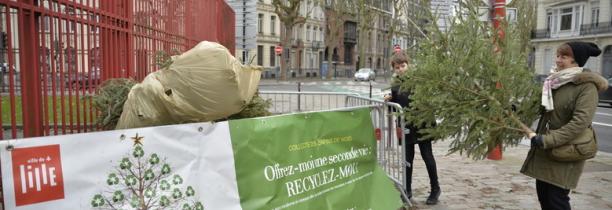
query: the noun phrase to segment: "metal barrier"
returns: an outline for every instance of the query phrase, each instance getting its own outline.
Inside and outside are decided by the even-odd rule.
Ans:
[[[405,125],[402,107],[398,104],[370,98],[362,97],[354,93],[314,92],[272,91],[260,91],[259,95],[263,98],[272,100],[272,106],[269,110],[275,114],[282,114],[300,112],[343,110],[365,107],[370,107],[372,120],[375,131],[377,143],[377,160],[388,175],[396,184],[405,198],[405,175],[408,164],[405,160],[405,149],[401,141],[405,133],[404,129]],[[411,206],[409,200],[405,199],[407,205]]]
[[[402,183],[405,183],[405,170],[407,163],[405,160],[405,151],[401,141],[404,137],[405,130],[401,128],[405,128],[405,123],[403,115],[404,113],[402,108],[399,104],[390,102],[358,96],[349,95],[351,96],[347,96],[347,107],[371,106],[379,108],[379,111],[371,113],[374,127],[376,129],[378,145],[377,152],[377,156],[379,163],[388,174]]]
[[[318,111],[349,107],[346,105],[349,96],[358,96],[358,94],[352,93],[317,92],[305,92],[283,91],[260,91],[259,95],[263,98],[272,100],[272,107],[269,111],[275,114],[280,114],[311,111]]]

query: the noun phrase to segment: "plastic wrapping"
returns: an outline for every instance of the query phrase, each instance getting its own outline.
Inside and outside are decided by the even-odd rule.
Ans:
[[[250,101],[257,89],[261,72],[261,67],[243,65],[229,53],[225,46],[212,42],[203,41],[190,50],[179,56],[173,57],[173,63],[167,68],[149,74],[143,81],[132,88],[124,105],[123,112],[115,129],[122,129],[194,122],[203,122],[221,119],[239,112]]]

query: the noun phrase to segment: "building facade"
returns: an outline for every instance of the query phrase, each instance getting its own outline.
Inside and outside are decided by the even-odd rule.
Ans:
[[[334,0],[327,0],[325,7],[326,24],[324,33],[329,37],[325,37],[322,74],[326,75],[328,71],[331,71],[334,76],[342,76],[348,72],[353,72],[356,67],[356,62],[357,28],[356,15],[358,14],[351,8],[342,8],[338,9],[333,7],[344,5]],[[328,64],[327,58],[329,54],[331,57],[331,63]],[[337,37],[331,37],[333,32],[337,33]]]
[[[365,65],[361,68],[370,68],[375,70],[379,74],[384,74],[388,65],[386,65],[391,54],[392,48],[390,45],[391,41],[388,35],[392,16],[393,18],[392,1],[388,0],[382,0],[380,1],[373,1],[372,5],[370,5],[375,13],[371,30],[367,32],[366,44],[365,42],[366,47],[365,56]],[[363,35],[365,33],[359,33]],[[362,58],[358,58],[358,60]]]
[[[563,43],[573,41],[587,41],[597,43],[603,53],[599,56],[590,58],[585,66],[593,71],[601,73],[604,77],[608,78],[612,77],[612,1],[606,0],[593,0],[575,1],[565,0],[561,1],[557,0],[541,0],[537,2],[537,24],[536,29],[532,35],[532,42],[534,47],[535,57],[535,61],[534,65],[537,74],[548,74],[554,65],[556,48]]]
[[[275,48],[281,45],[281,31],[285,31],[279,17],[275,12],[275,8],[271,0],[229,0],[230,4],[234,6],[236,14],[236,36],[237,41],[236,50],[236,56],[246,64],[258,65],[264,67],[263,78],[274,78],[279,76],[280,64],[282,57],[275,52]],[[322,9],[316,0],[305,0],[301,2],[300,10],[300,15],[307,18],[305,23],[294,26],[291,43],[291,49],[288,66],[288,77],[312,77],[320,74],[319,69],[321,64],[322,58],[324,34],[324,24],[325,16]]]
[[[325,17],[324,8],[318,0],[302,0],[300,8],[300,16],[307,18],[305,23],[294,26],[293,31],[293,36],[290,60],[290,64],[288,70],[288,77],[317,77],[321,75],[321,64],[324,59],[323,55],[324,47],[324,37]],[[270,1],[271,3],[271,0],[263,0],[263,2]]]
[[[236,50],[235,57],[242,61],[243,64],[247,64],[251,62],[251,58],[255,55],[257,44],[257,32],[258,22],[257,0],[227,0],[228,3],[232,8],[235,12],[235,22]]]

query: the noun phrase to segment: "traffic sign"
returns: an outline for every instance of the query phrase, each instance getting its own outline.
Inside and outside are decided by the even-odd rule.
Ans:
[[[482,2],[488,6],[492,6],[490,4],[490,1],[488,0],[482,0]],[[510,4],[513,0],[506,0],[505,2],[505,6],[506,5]]]
[[[276,46],[275,49],[276,54],[279,55],[282,53],[282,47],[280,46]]]

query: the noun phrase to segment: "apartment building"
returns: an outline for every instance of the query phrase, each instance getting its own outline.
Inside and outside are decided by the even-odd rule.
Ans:
[[[558,46],[566,42],[575,41],[587,41],[597,43],[603,52],[599,57],[590,58],[585,66],[593,71],[601,73],[604,77],[608,78],[612,77],[612,1],[606,0],[541,0],[536,2],[537,10],[537,25],[535,30],[532,35],[532,42],[534,47],[535,57],[535,68],[537,74],[548,74],[555,62],[555,51]]]
[[[271,0],[227,0],[233,7],[236,13],[236,57],[240,58],[245,63],[264,66],[263,78],[268,78],[279,77],[280,59],[288,57],[285,56],[281,57],[275,53],[275,48],[281,44],[281,31],[284,31],[283,26],[279,17],[275,12],[275,8]],[[294,26],[291,43],[291,49],[288,62],[288,77],[313,77],[320,74],[319,71],[323,55],[324,25],[325,16],[318,0],[302,0],[300,8],[300,15],[307,18],[305,23]]]
[[[293,30],[293,36],[290,60],[291,64],[288,69],[288,77],[316,77],[321,75],[320,69],[322,61],[325,60],[323,53],[324,49],[325,23],[325,19],[324,6],[317,0],[301,0],[300,14],[302,17],[306,17],[306,22],[295,26]],[[270,0],[262,0],[265,2]]]
[[[387,63],[390,56],[391,46],[388,44],[391,40],[388,39],[387,34],[389,31],[392,15],[392,8],[391,1],[385,0],[377,1],[381,4],[376,4],[376,0],[373,5],[371,5],[374,9],[378,11],[374,19],[373,29],[368,32],[369,42],[364,44],[367,44],[366,51],[365,55],[367,59],[365,63],[366,67],[374,69],[378,72],[384,71],[385,63]]]

